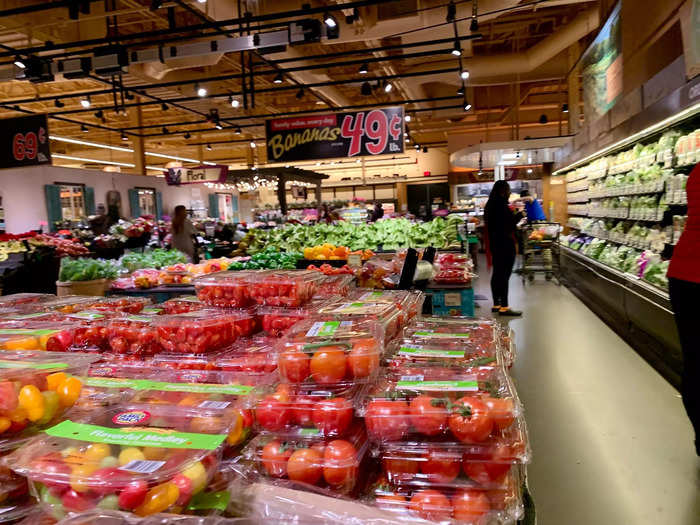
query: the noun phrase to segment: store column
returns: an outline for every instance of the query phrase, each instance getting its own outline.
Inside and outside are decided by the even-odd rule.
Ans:
[[[578,42],[568,47],[568,67],[569,71],[568,84],[568,114],[569,118],[568,125],[568,134],[573,135],[577,133],[579,129],[580,115],[580,83],[579,78],[580,68],[577,64],[580,56],[580,47]]]
[[[134,158],[133,162],[135,166],[135,173],[142,175],[146,175],[145,147],[143,138],[139,136],[132,136],[132,140],[134,153]],[[131,109],[130,113],[131,117],[131,125],[139,127],[143,125],[141,106],[137,105]],[[141,101],[140,97],[136,97],[135,99],[136,103]],[[140,128],[137,132],[137,134],[141,132]]]

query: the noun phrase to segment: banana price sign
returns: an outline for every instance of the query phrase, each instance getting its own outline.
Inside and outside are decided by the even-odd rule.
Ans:
[[[325,114],[266,120],[266,139],[268,160],[275,162],[280,162],[377,155],[403,153],[404,149],[404,123],[403,106],[354,112]]]

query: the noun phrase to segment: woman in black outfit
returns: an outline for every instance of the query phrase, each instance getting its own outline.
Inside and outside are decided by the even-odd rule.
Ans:
[[[493,298],[493,304],[492,311],[505,316],[521,316],[521,312],[510,309],[508,302],[508,285],[515,261],[516,253],[515,235],[517,219],[508,206],[508,198],[510,194],[510,185],[505,181],[501,180],[495,182],[485,207],[484,216],[493,266],[491,281],[491,286]]]

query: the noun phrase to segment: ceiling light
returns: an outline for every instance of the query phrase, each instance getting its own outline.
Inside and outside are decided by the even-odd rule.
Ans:
[[[81,132],[86,133],[89,131],[86,125],[85,124],[81,124]]]
[[[460,78],[463,80],[465,80],[469,78],[470,74],[468,70],[462,70],[460,74]]]
[[[123,141],[127,141],[128,139],[128,138],[125,132],[122,131],[121,134],[121,140]]]
[[[542,124],[546,124],[548,123],[548,119],[546,115],[547,114],[541,114],[539,118],[539,123]]]
[[[207,94],[207,89],[204,87],[197,84],[195,86],[195,90],[196,94],[200,97],[205,97]]]
[[[256,143],[253,141],[250,142],[250,147],[254,149],[255,147],[256,149]]]
[[[284,81],[283,76],[281,73],[276,73],[278,74],[274,77],[273,82],[275,84],[280,84]]]
[[[168,129],[164,126],[163,125],[161,132],[162,130],[162,134],[167,134],[169,133]]]
[[[456,15],[456,6],[453,1],[450,1],[450,2],[447,7],[447,11],[446,20],[447,23],[451,23],[455,21]]]
[[[231,107],[236,108],[238,108],[240,104],[240,101],[236,98],[232,96],[229,99]]]
[[[358,74],[367,74],[368,72],[368,65],[365,61],[360,67],[358,72],[360,73]]]
[[[133,153],[133,149],[103,144],[96,143],[65,137],[50,135],[48,139],[56,141],[88,146],[107,149],[118,151]]]
[[[290,168],[290,166],[291,165],[287,164],[283,167],[288,168]]]
[[[321,162],[316,162],[316,166],[321,166]]]
[[[212,146],[209,144],[206,145],[206,150],[208,151],[212,151]]]
[[[304,97],[304,91],[303,87],[299,89],[295,96],[296,96],[296,98],[300,100],[301,99]]]
[[[83,97],[80,99],[80,103],[83,108],[88,108],[91,106],[91,102],[89,94],[87,97]]]
[[[170,108],[169,107],[166,103],[162,103],[161,106],[162,111],[166,111]]]
[[[411,120],[411,115],[407,114],[406,114],[404,118],[405,122],[410,122]]]
[[[207,0],[197,0],[198,3],[202,4],[206,3]]]
[[[414,148],[417,150],[420,150],[420,146],[419,144],[415,144]]]
[[[423,147],[423,153],[428,153],[428,147]]]
[[[473,16],[471,20],[470,27],[470,31],[473,32],[477,32],[479,29],[478,21],[476,16]]]
[[[133,93],[126,91],[124,95],[124,97],[128,100],[134,100],[135,97]]]
[[[360,158],[357,158],[355,162],[356,164],[360,164],[361,160]]]
[[[150,9],[153,11],[155,11],[159,9],[162,5],[164,0],[151,0],[151,4]]]
[[[222,130],[223,128],[223,127],[220,122],[216,122],[215,124],[215,128],[218,130]]]
[[[243,132],[242,131],[240,127],[236,127],[238,128],[235,128],[234,133],[238,135],[239,135]]]
[[[59,108],[63,108],[65,105],[66,104],[59,99],[56,99],[54,102],[55,107]]]
[[[372,94],[372,90],[371,86],[369,82],[364,82],[361,87],[361,95],[365,96],[369,96]]]
[[[323,18],[324,22],[329,28],[333,28],[337,27],[337,20],[334,16],[329,14],[330,13],[326,13]]]
[[[14,61],[14,65],[21,69],[25,69],[26,67],[26,65],[23,60],[19,57],[15,57]]]
[[[405,139],[405,143],[409,143],[410,141],[410,140],[407,136]]]
[[[393,89],[393,86],[391,82],[386,82],[385,87],[384,85],[384,90],[387,94],[388,93]]]
[[[469,111],[472,107],[471,103],[469,103],[466,99],[463,104],[463,108],[465,112]]]
[[[183,136],[186,140],[191,138],[191,134],[189,132],[185,132],[185,134]]]
[[[528,168],[527,171],[528,174],[534,173],[533,172],[532,168]]]
[[[465,88],[464,83],[457,91],[457,95],[463,96],[465,93]]]
[[[567,113],[569,112],[569,108],[567,103],[564,103],[562,106],[562,111],[563,113]]]
[[[104,118],[104,114],[102,110],[101,109],[97,111],[96,111],[94,115],[97,119],[102,119]]]
[[[462,55],[462,50],[461,45],[458,39],[455,39],[454,43],[453,48],[451,52],[454,56],[458,56],[458,57]]]
[[[127,167],[135,167],[135,165],[130,163],[123,163],[119,162],[102,160],[71,156],[59,154],[52,154],[52,157],[61,159],[70,160],[74,160],[83,162],[87,162],[101,164],[113,165]]]

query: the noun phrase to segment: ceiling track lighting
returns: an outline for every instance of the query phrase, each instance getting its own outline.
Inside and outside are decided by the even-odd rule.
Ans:
[[[13,62],[15,66],[21,69],[25,69],[26,67],[26,65],[24,61],[21,57],[17,56],[14,58],[14,62]]]
[[[466,98],[465,98],[463,102],[463,108],[465,112],[468,112],[472,107],[471,102],[470,104]]]
[[[102,110],[100,109],[94,113],[94,115],[97,119],[104,120],[104,114]]]
[[[428,153],[428,147],[423,147],[423,153]]]
[[[223,128],[223,127],[219,121],[216,121],[215,124],[215,128],[218,130],[222,130]]]
[[[458,89],[456,93],[461,96],[465,95],[466,92],[464,83],[462,83],[462,84]]]
[[[329,28],[334,29],[337,27],[337,19],[332,15],[326,12],[323,16],[323,20],[325,25]]]
[[[567,103],[564,103],[562,106],[562,112],[564,113],[568,113],[569,111],[569,107]]]
[[[191,134],[189,132],[185,132],[184,137],[187,140],[191,138]]]
[[[368,96],[372,95],[372,88],[369,82],[368,83],[367,81],[362,84],[361,89],[361,95],[364,96]]]
[[[242,132],[241,128],[240,127],[236,127],[238,128],[235,128],[234,132],[236,135],[240,135]]]
[[[169,134],[169,129],[168,131],[167,127],[163,126],[161,132],[162,130],[162,134]]]
[[[411,115],[407,114],[406,114],[404,118],[405,122],[411,122]]]
[[[205,87],[198,85],[200,84],[195,84],[195,91],[197,95],[197,96],[202,97],[202,98],[207,96],[207,90]]]
[[[132,99],[133,101],[135,97],[134,94],[128,91],[126,91],[124,95],[125,99],[131,101]]]
[[[367,62],[364,62],[360,67],[358,73],[363,75],[368,73],[369,70]]]
[[[91,106],[91,100],[89,95],[85,97],[83,97],[80,99],[80,103],[82,107],[87,109],[88,108]]]
[[[123,141],[127,141],[128,139],[128,138],[125,132],[123,130],[121,133],[121,140]]]
[[[479,29],[477,13],[478,13],[478,0],[472,0],[472,15],[470,25],[470,32],[477,32]]]
[[[447,7],[446,21],[447,23],[451,23],[455,21],[456,17],[456,6],[452,0],[451,0]]]
[[[256,147],[256,143],[253,141],[250,142],[250,147],[253,149],[257,148]]]
[[[56,99],[54,102],[55,107],[58,108],[63,108],[65,105],[66,104],[59,99]]]
[[[544,125],[548,123],[548,116],[547,118],[546,114],[541,114],[539,118],[539,123]]]
[[[236,98],[232,96],[229,97],[229,102],[232,108],[238,108],[240,104],[240,101]]]
[[[415,144],[414,148],[416,149],[414,150],[418,150],[416,151],[420,150],[420,146],[419,144]]]
[[[393,88],[393,84],[390,82],[385,82],[384,89],[385,93],[387,93],[391,92]]]
[[[469,78],[470,74],[468,70],[464,69],[460,72],[460,77],[462,80],[466,80]]]
[[[162,103],[161,106],[162,111],[166,111],[170,108],[169,107],[166,103]]]
[[[297,92],[295,96],[297,99],[301,100],[304,96],[304,89],[302,86]]]
[[[159,9],[162,5],[164,1],[165,0],[151,0],[150,10],[155,11]]]
[[[274,84],[279,84],[283,83],[284,79],[282,74],[281,73],[277,73],[274,78],[273,81]]]
[[[454,56],[461,57],[462,55],[462,50],[460,42],[458,38],[455,38],[454,44],[451,53]]]
[[[208,151],[212,151],[212,146],[209,144],[206,145],[206,150]]]
[[[86,125],[85,124],[81,124],[81,132],[86,133],[89,131]]]

